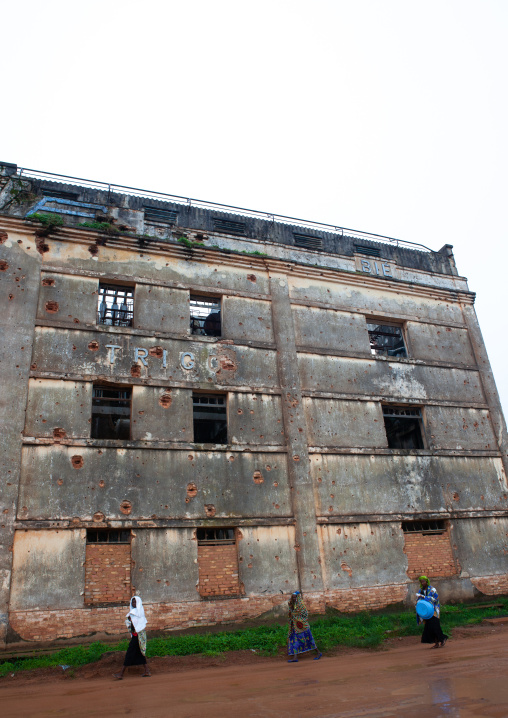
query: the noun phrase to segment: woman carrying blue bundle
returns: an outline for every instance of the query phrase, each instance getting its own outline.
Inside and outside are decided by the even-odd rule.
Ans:
[[[299,591],[295,591],[292,595],[289,604],[288,657],[288,662],[298,662],[297,654],[315,650],[317,654],[313,660],[319,660],[323,654],[319,651],[312,635],[308,621],[308,612]]]
[[[424,628],[421,640],[422,643],[434,643],[433,648],[443,647],[449,637],[443,633],[440,623],[440,604],[437,590],[429,584],[429,580],[427,576],[423,575],[418,578],[420,585],[420,591],[416,594],[417,604],[417,623],[424,622]],[[424,617],[427,615],[424,610],[427,606],[429,617]]]

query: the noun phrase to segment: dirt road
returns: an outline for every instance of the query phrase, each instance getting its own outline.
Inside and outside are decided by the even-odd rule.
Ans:
[[[443,649],[433,650],[411,638],[393,642],[386,651],[356,651],[324,657],[319,661],[305,659],[296,664],[288,664],[282,659],[265,659],[253,657],[251,663],[232,662],[226,666],[193,667],[168,663],[163,659],[152,661],[152,678],[130,675],[118,683],[111,679],[112,665],[101,662],[88,677],[65,678],[61,669],[44,669],[55,673],[44,676],[5,678],[0,682],[0,714],[5,718],[96,717],[169,718],[282,718],[298,716],[305,718],[374,718],[471,717],[508,718],[508,625],[458,630]]]

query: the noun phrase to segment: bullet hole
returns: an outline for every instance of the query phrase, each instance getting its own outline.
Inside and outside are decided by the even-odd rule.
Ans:
[[[74,344],[72,347],[73,352],[74,351],[78,350],[77,349],[77,348]]]
[[[251,564],[250,562],[247,566],[249,567],[247,568],[252,568],[253,566],[252,562]]]
[[[34,371],[37,369],[37,363],[35,362],[31,364],[30,368],[33,372]]]
[[[299,544],[295,544],[294,549],[294,550],[298,552],[302,549],[301,548]]]
[[[229,371],[236,371],[237,367],[237,365],[234,360],[229,357],[225,356],[220,356],[219,359],[219,363],[222,370]]]
[[[273,485],[274,487],[278,487],[278,482],[274,482]]]
[[[93,521],[98,523],[103,522],[104,522],[105,518],[105,515],[101,512],[95,512],[93,516]]]
[[[231,455],[231,456],[228,457],[230,462],[234,462],[235,458],[235,457]]]
[[[137,364],[135,364],[131,366],[130,373],[132,377],[141,377],[141,366]]]
[[[188,460],[192,461],[194,459],[193,455],[188,455]]]
[[[258,470],[256,470],[253,475],[253,477],[254,483],[259,484],[264,483],[264,479],[260,471]]]
[[[275,556],[275,560],[278,561],[279,561],[279,556]]]
[[[97,244],[93,244],[88,247],[88,248],[89,253],[93,256],[96,256],[98,253],[98,248]]]
[[[75,324],[79,324],[80,322],[80,320],[76,318],[75,317],[73,321]]]
[[[163,350],[161,346],[153,346],[155,347],[151,347],[148,351],[149,356],[153,357],[162,358],[163,356]]]
[[[256,282],[256,276],[253,274],[248,274],[247,277],[248,280],[252,282]]]
[[[243,414],[243,410],[239,408],[237,411],[238,415],[242,415]]]
[[[14,297],[14,295],[12,294],[7,295],[9,296],[9,300],[12,300]]]
[[[351,578],[352,576],[352,570],[349,565],[345,562],[341,562],[341,570],[348,573]]]
[[[5,243],[8,238],[8,236],[7,232],[3,231],[0,231],[0,244],[1,244]]]
[[[21,510],[24,512],[27,512],[28,510],[29,509],[25,506],[22,506]]]
[[[132,509],[132,505],[130,501],[126,500],[125,500],[121,502],[120,506],[120,510],[123,514],[127,515],[131,513]]]
[[[71,457],[71,463],[74,469],[80,469],[82,468],[84,464],[83,457],[79,455],[75,455]]]
[[[88,347],[89,350],[93,352],[95,352],[99,350],[99,344],[96,340],[89,342]]]
[[[191,482],[187,486],[187,496],[190,498],[194,498],[197,494],[197,488],[196,484]]]
[[[456,492],[454,492],[453,495],[453,499],[454,501],[458,501],[459,499],[459,494]]]
[[[159,401],[159,403],[162,407],[166,409],[170,407],[172,403],[172,399],[171,392],[167,390],[160,396]]]
[[[270,465],[266,465],[266,467],[265,467],[267,471],[271,471],[271,467]]]
[[[42,281],[42,286],[54,286],[55,284],[55,280],[52,278],[44,278]]]
[[[209,517],[214,517],[216,513],[216,509],[214,505],[212,504],[208,504],[204,506],[206,516]]]
[[[57,313],[59,310],[59,306],[58,302],[54,301],[49,301],[45,303],[45,308],[46,312],[51,313]]]
[[[277,504],[273,504],[275,509],[279,509],[281,507]]]
[[[332,512],[333,510],[333,506],[329,506],[328,509],[329,512]]]
[[[64,483],[62,479],[61,478],[57,480],[57,484],[60,486],[64,484],[62,483]]]
[[[66,437],[66,431],[62,428],[58,428],[58,427],[53,429],[53,435],[55,439],[62,439]]]
[[[104,480],[102,478],[99,482],[99,486],[100,488],[104,488],[105,484]]]
[[[296,462],[300,461],[300,457],[298,455],[294,455],[293,458],[294,461]]]

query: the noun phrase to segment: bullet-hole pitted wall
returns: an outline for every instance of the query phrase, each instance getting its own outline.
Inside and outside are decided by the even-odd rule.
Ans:
[[[0,163],[0,285],[6,309],[0,314],[3,394],[9,408],[0,415],[2,436],[0,478],[2,488],[0,625],[2,642],[12,644],[124,631],[125,603],[133,592],[142,595],[152,630],[237,621],[282,611],[292,590],[301,589],[312,612],[373,609],[413,600],[416,574],[428,572],[445,602],[508,591],[506,563],[508,509],[506,428],[466,279],[458,274],[450,244],[438,250],[353,237],[333,227],[305,226],[257,213],[185,203],[161,195],[150,200],[90,181],[86,186],[30,177]],[[39,214],[63,219],[41,224]]]

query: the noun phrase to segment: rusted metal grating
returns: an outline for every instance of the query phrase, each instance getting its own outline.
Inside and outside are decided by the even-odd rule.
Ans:
[[[323,243],[322,239],[316,236],[309,235],[297,233],[293,233],[295,241],[295,246],[303,248],[318,250],[323,249]]]
[[[178,214],[176,210],[165,209],[161,208],[145,206],[144,209],[144,217],[145,221],[150,222],[156,222],[168,224],[175,224]]]
[[[245,223],[236,221],[219,218],[213,218],[213,223],[215,231],[244,236],[246,227]]]
[[[359,245],[355,244],[355,248],[357,252],[363,254],[371,256],[380,257],[380,249],[378,248],[371,247]]]

